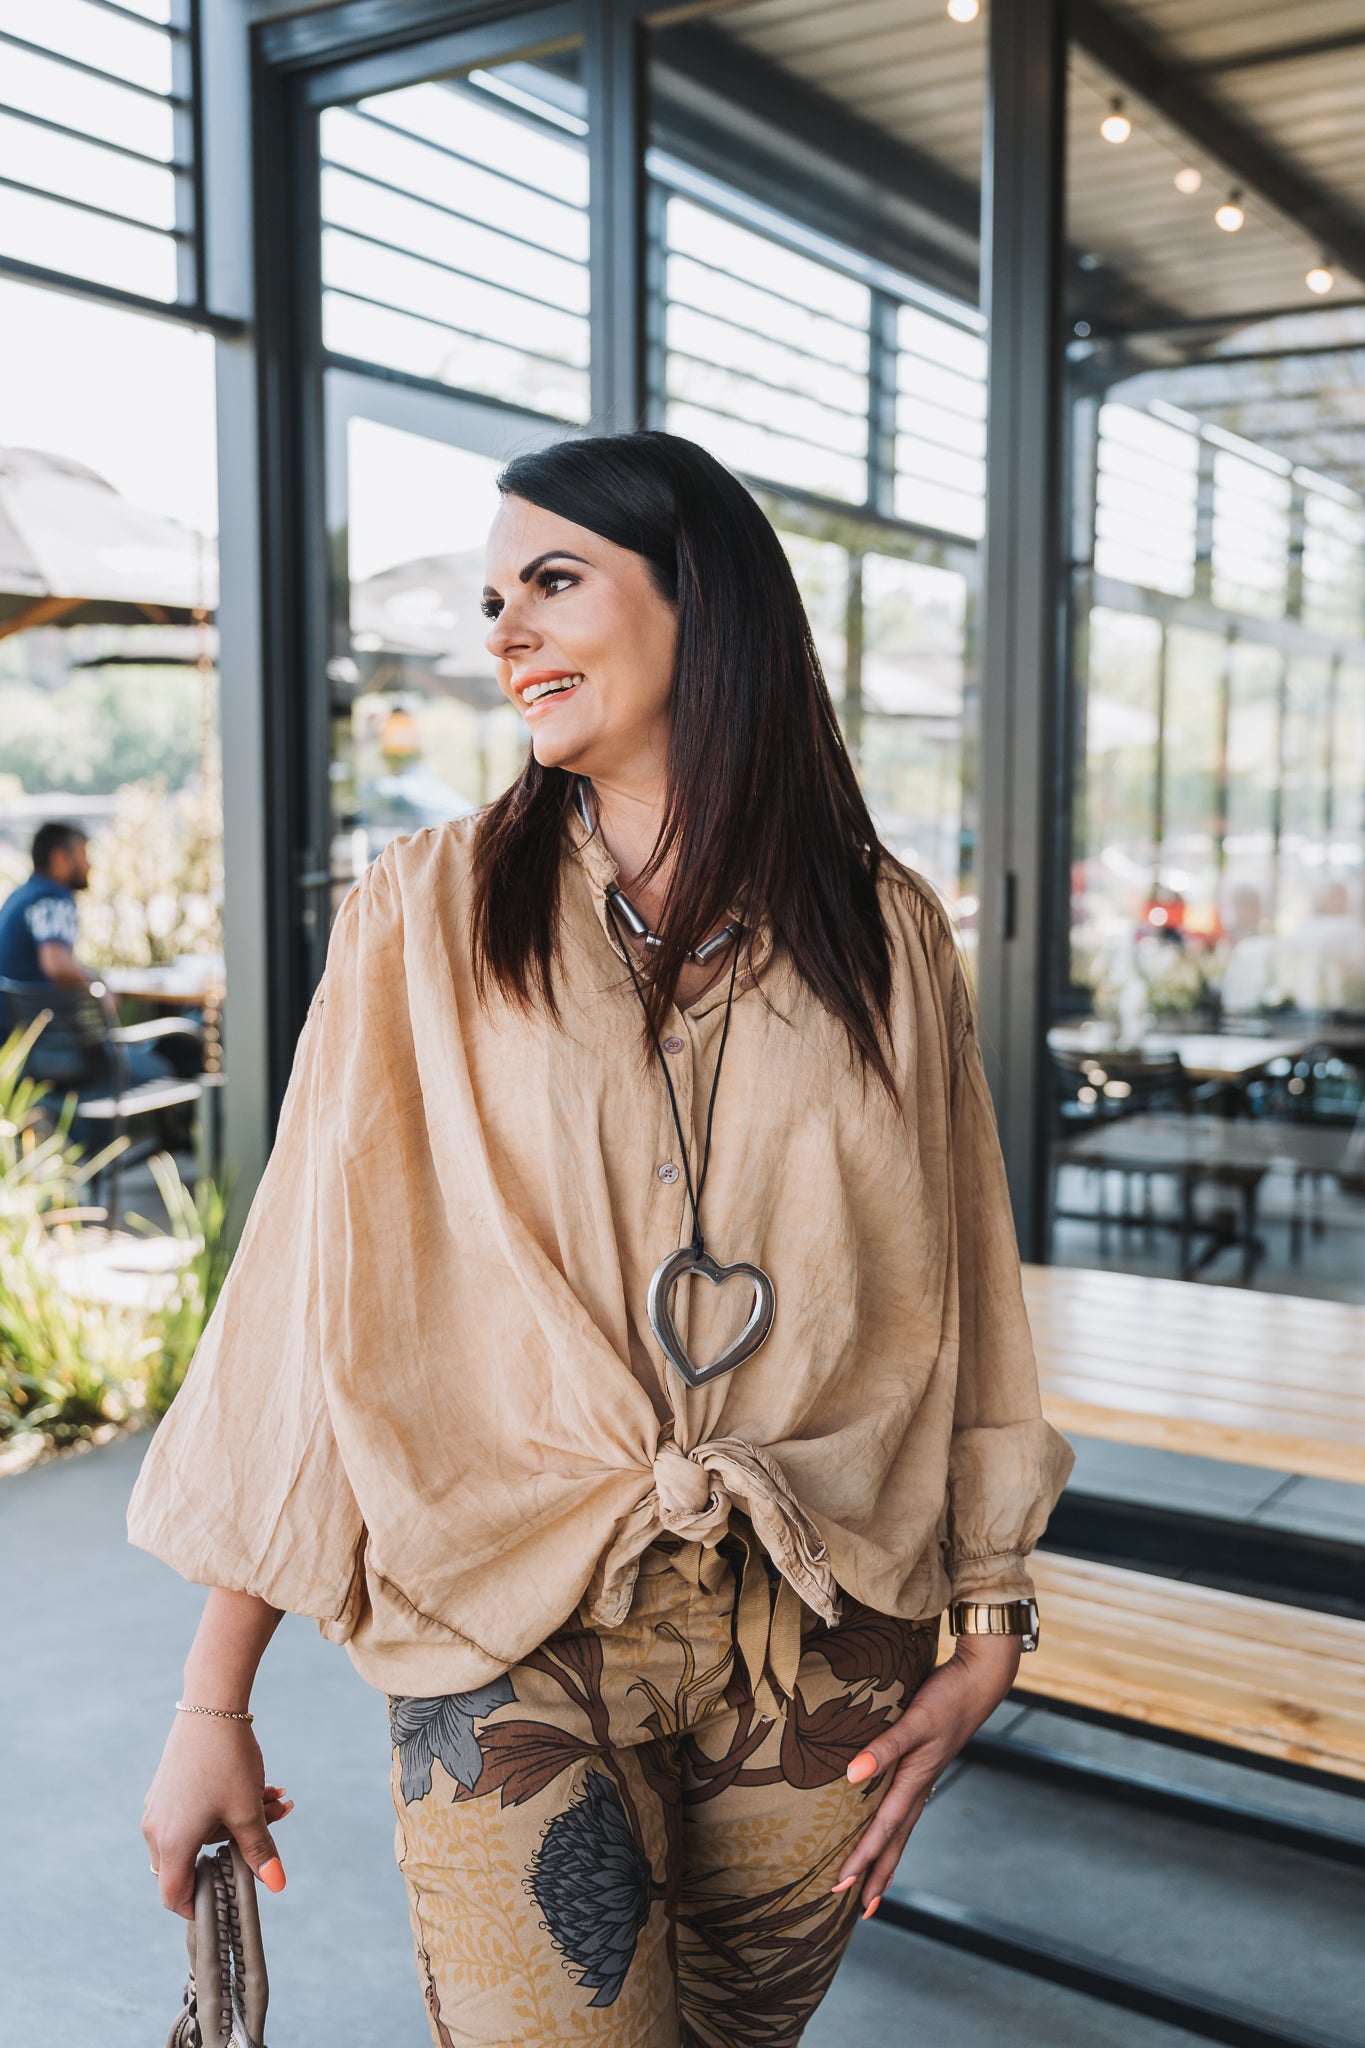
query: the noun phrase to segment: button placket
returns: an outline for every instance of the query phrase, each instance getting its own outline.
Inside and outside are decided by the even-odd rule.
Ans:
[[[657,1182],[671,1192],[676,1191],[681,1203],[680,1220],[674,1224],[674,1239],[678,1241],[690,1231],[691,1221],[686,1195],[686,1177],[683,1158],[678,1151],[678,1134],[674,1126],[665,1081],[661,1106],[661,1129],[664,1135],[664,1148],[655,1169]],[[678,1055],[687,1053],[689,1041],[679,1019],[675,1019],[658,1041],[668,1061],[668,1077],[672,1083],[683,1134],[692,1133],[693,1085],[693,1061]],[[696,1163],[689,1150],[686,1164],[696,1171]]]

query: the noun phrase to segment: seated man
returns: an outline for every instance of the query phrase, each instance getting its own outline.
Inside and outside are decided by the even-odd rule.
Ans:
[[[77,925],[76,892],[88,887],[90,871],[87,836],[76,826],[50,821],[40,826],[32,843],[33,874],[0,907],[0,979],[31,984],[49,982],[60,988],[95,990],[103,1000],[112,1024],[117,1021],[112,999],[106,997],[97,977],[76,958]],[[173,1077],[173,1065],[153,1045],[127,1045],[128,1085]]]

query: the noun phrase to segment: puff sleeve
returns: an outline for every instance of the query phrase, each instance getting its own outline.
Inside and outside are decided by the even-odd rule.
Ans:
[[[357,888],[342,905],[329,947],[328,964],[299,1040],[273,1149],[229,1273],[180,1392],[154,1435],[129,1505],[128,1537],[194,1582],[251,1593],[282,1609],[313,1617],[338,1640],[350,1634],[361,1595],[362,1520],[334,1434],[321,1352],[322,1195],[336,1166],[328,1075],[345,1071],[344,1051],[357,945]]]

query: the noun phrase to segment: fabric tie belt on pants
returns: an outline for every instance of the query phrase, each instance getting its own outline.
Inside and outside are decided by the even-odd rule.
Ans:
[[[723,1536],[730,1535],[743,1549],[735,1613],[735,1640],[746,1666],[757,1709],[764,1718],[776,1718],[780,1707],[767,1674],[789,1698],[801,1656],[801,1610],[803,1601],[832,1626],[839,1618],[839,1594],[824,1542],[774,1461],[762,1450],[738,1438],[716,1438],[683,1452],[672,1441],[661,1444],[653,1466],[654,1492],[644,1504],[650,1525],[698,1548],[679,1552],[677,1563],[700,1579]],[[605,1588],[590,1613],[592,1621],[612,1625],[629,1604],[630,1582]],[[770,1558],[780,1574],[776,1587],[770,1586],[765,1560]]]

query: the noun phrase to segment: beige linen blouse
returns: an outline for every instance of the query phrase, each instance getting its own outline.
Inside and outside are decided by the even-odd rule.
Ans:
[[[579,1608],[605,1626],[627,1612],[639,1556],[664,1530],[712,1545],[731,1523],[756,1535],[789,1586],[829,1621],[844,1591],[884,1614],[927,1619],[956,1597],[1013,1598],[1032,1591],[1025,1562],[1068,1473],[1070,1448],[1042,1418],[1001,1159],[962,974],[942,908],[912,876],[892,868],[881,886],[895,964],[891,1050],[898,1100],[853,1069],[844,1035],[764,933],[736,993],[701,1221],[716,1259],[758,1261],[774,1279],[777,1317],[764,1347],[734,1372],[693,1392],[664,1361],[644,1311],[653,1269],[692,1232],[663,1076],[642,1057],[640,1014],[604,898],[616,865],[576,815],[566,823],[561,1024],[474,996],[470,943],[471,818],[393,842],[343,903],[298,1050],[276,1142],[226,1285],[180,1394],[153,1439],[128,1512],[131,1539],[197,1582],[246,1591],[317,1620],[376,1688],[427,1696],[474,1688],[517,1662]],[[664,1040],[694,1172],[727,997],[728,976],[667,1022]],[[716,1357],[748,1308],[749,1288],[681,1282],[672,1303],[693,1360]]]

